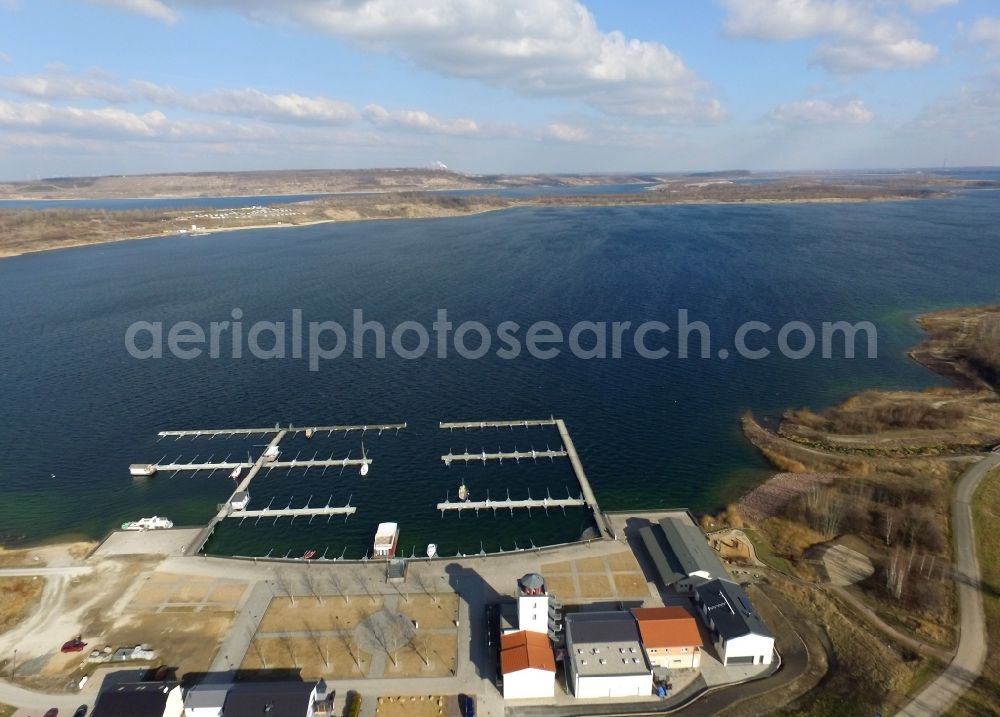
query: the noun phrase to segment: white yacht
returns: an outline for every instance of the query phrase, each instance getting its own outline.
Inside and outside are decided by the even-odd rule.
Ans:
[[[173,523],[169,519],[161,517],[154,516],[147,518],[142,518],[136,521],[126,522],[122,524],[121,529],[126,530],[141,531],[159,529],[169,529],[173,527]]]
[[[399,528],[397,523],[393,522],[383,522],[378,525],[373,546],[373,554],[375,558],[389,559],[395,556],[399,535]]]

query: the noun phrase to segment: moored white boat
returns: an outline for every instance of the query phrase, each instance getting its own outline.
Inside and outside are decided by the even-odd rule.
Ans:
[[[428,543],[426,551],[428,558],[435,558],[437,555],[437,547],[435,543]]]
[[[393,522],[385,522],[379,524],[375,536],[373,548],[373,557],[380,558],[386,559],[394,557],[398,541],[399,533],[398,523]]]
[[[124,530],[142,531],[146,530],[163,529],[168,529],[173,527],[173,523],[169,519],[156,516],[146,518],[142,518],[136,521],[124,522],[121,527]]]

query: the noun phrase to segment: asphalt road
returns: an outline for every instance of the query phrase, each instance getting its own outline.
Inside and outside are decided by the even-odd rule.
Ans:
[[[960,639],[955,655],[946,670],[898,713],[898,717],[930,717],[944,714],[976,680],[981,674],[987,651],[985,636],[986,630],[980,582],[980,573],[976,550],[971,510],[972,497],[982,478],[991,470],[1000,465],[1000,454],[993,453],[975,464],[963,475],[957,486],[952,506],[955,571],[958,587],[960,614]]]

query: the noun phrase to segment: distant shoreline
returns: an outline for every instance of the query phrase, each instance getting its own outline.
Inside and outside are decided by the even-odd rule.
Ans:
[[[650,192],[634,195],[568,195],[527,198],[502,198],[483,196],[460,198],[470,203],[463,207],[440,206],[419,200],[401,200],[399,195],[380,192],[347,192],[329,196],[362,195],[369,201],[383,197],[399,213],[367,216],[324,217],[293,222],[281,221],[242,225],[200,227],[196,230],[178,229],[153,233],[149,232],[103,237],[92,237],[85,240],[64,242],[56,240],[37,248],[11,248],[0,245],[0,259],[63,249],[69,249],[128,241],[183,236],[198,236],[243,230],[272,229],[286,229],[324,224],[379,220],[439,219],[478,215],[496,211],[523,208],[645,207],[654,206],[820,204],[849,204],[904,201],[933,198],[947,198],[954,195],[939,191],[925,196],[886,193],[867,196],[771,197],[744,197],[728,199],[721,197],[675,197],[665,193]],[[311,209],[319,208],[322,199],[304,200],[299,206]],[[38,211],[28,207],[5,209],[0,206],[0,211]],[[164,210],[162,220],[177,219],[169,214],[182,210]],[[92,210],[108,213],[133,211],[126,210]],[[342,212],[357,211],[350,207],[341,207]],[[417,215],[408,212],[415,209],[425,212]],[[282,206],[291,207],[298,203],[290,203]],[[87,210],[68,209],[74,212]]]

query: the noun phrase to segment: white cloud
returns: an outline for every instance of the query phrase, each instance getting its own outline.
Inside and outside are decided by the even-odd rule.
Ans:
[[[167,126],[167,118],[162,112],[154,111],[141,115],[116,108],[87,109],[72,107],[58,107],[45,103],[17,103],[0,100],[0,126],[34,129],[43,129],[63,131],[69,130],[149,137],[163,133]]]
[[[121,9],[137,13],[166,24],[175,24],[179,18],[178,14],[160,0],[85,0],[91,4]]]
[[[853,100],[839,104],[835,104],[824,100],[804,100],[781,104],[768,113],[768,119],[775,124],[786,125],[858,125],[870,123],[874,116],[861,100]]]
[[[558,140],[568,142],[582,142],[590,139],[590,134],[585,128],[577,126],[560,123],[551,123],[546,128],[545,135]]]
[[[949,130],[961,133],[971,137],[988,128],[994,137],[1000,134],[1000,69],[989,74],[971,79],[963,84],[957,92],[937,98],[921,113],[915,124],[923,129]]]
[[[422,110],[400,110],[390,111],[377,104],[368,104],[363,111],[365,118],[375,126],[381,128],[395,128],[447,135],[472,135],[479,134],[481,130],[480,126],[472,119],[463,118],[441,119],[433,116]]]
[[[203,140],[219,138],[236,139],[271,138],[277,133],[265,126],[248,127],[227,122],[217,123],[174,121],[158,110],[141,114],[114,107],[84,108],[69,106],[55,106],[44,102],[21,103],[0,100],[0,126],[36,132],[70,133],[77,136],[102,137],[118,137],[144,139]]]
[[[961,0],[905,0],[905,4],[913,11],[919,13],[926,13],[935,11],[939,8],[958,4]]]
[[[162,106],[171,106],[199,112],[304,124],[347,124],[357,120],[359,114],[351,104],[330,98],[289,93],[268,94],[252,88],[240,89],[220,89],[193,94],[145,81],[118,83],[102,77],[82,76],[59,72],[42,75],[0,77],[0,89],[39,99],[50,100],[97,100],[116,104],[145,101]]]
[[[295,94],[266,94],[253,88],[240,90],[218,90],[196,98],[195,107],[209,112],[287,121],[301,121],[331,124],[342,124],[354,121],[357,117],[357,112],[351,104],[323,97],[312,97]]]
[[[55,73],[48,75],[14,76],[0,77],[0,90],[11,92],[40,99],[93,99],[116,103],[125,102],[131,100],[131,93],[126,89],[104,79]]]
[[[990,55],[1000,55],[1000,18],[987,17],[983,17],[976,20],[968,31],[967,36],[973,42],[979,44],[984,45]]]
[[[607,114],[645,116],[683,123],[717,122],[725,116],[718,101],[706,97],[708,86],[670,49],[659,43],[628,38],[619,32],[602,32],[593,16],[578,0],[509,0],[501,4],[490,0],[288,0],[166,0],[162,4],[228,8],[265,23],[291,22],[346,39],[369,50],[393,54],[444,75],[473,79],[531,96],[561,96],[578,98]]]
[[[882,42],[856,42],[829,44],[819,47],[812,57],[812,61],[835,73],[842,74],[852,74],[875,70],[888,70],[912,68],[920,66],[934,59],[938,55],[937,47],[916,39],[901,39]]]
[[[883,7],[869,0],[720,0],[728,12],[725,25],[728,33],[734,36],[780,41],[791,41],[819,37],[828,38],[812,54],[811,61],[834,73],[850,74],[874,70],[888,70],[917,67],[934,59],[939,54],[936,47],[917,38],[912,22],[897,14],[876,12],[876,8]],[[922,1],[909,2],[912,8],[931,9],[936,0]],[[936,5],[947,4],[937,0]]]

